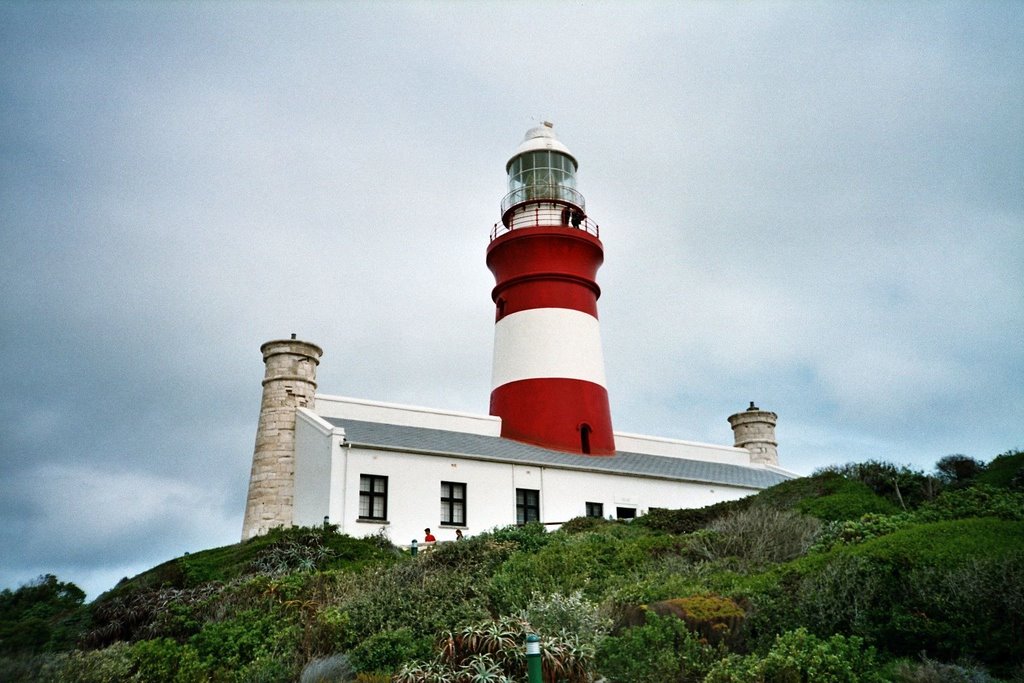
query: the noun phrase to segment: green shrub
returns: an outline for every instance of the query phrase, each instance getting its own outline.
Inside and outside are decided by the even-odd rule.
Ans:
[[[595,661],[596,668],[601,675],[616,683],[688,683],[694,681],[701,681],[715,660],[724,655],[722,650],[708,646],[681,620],[673,616],[660,616],[649,612],[644,624],[627,629],[616,636],[611,636],[602,641],[597,650]]]
[[[747,508],[753,503],[754,497],[750,496],[745,498],[733,501],[725,501],[701,508],[672,510],[668,509],[652,510],[638,519],[634,520],[634,524],[653,530],[674,534],[684,534],[691,533],[703,528],[716,519],[728,513]]]
[[[195,651],[202,662],[212,671],[239,671],[258,660],[267,661],[295,653],[298,648],[298,637],[297,628],[275,611],[249,610],[222,621],[206,623],[200,632],[191,637],[188,643]]]
[[[195,552],[159,565],[131,579],[122,580],[115,588],[100,596],[93,604],[101,604],[110,599],[129,595],[137,592],[171,588],[178,589],[192,588],[211,582],[229,582],[254,573],[310,569],[312,563],[317,570],[346,569],[357,569],[370,564],[393,562],[397,556],[394,547],[377,537],[355,538],[336,532],[336,527],[316,527],[279,528],[237,544]]]
[[[983,473],[979,474],[976,480],[978,483],[1020,491],[1024,491],[1024,451],[1013,449],[999,455],[990,462]]]
[[[133,680],[139,683],[199,683],[209,679],[206,669],[200,661],[196,650],[188,645],[181,645],[170,639],[141,641],[132,645],[129,653],[134,669]]]
[[[895,532],[914,522],[914,516],[906,513],[892,515],[865,514],[860,519],[830,522],[823,527],[810,549],[813,552],[825,552],[839,545],[854,545]]]
[[[697,536],[693,539],[691,547],[694,552],[712,561],[734,557],[751,566],[762,566],[767,564],[789,561],[805,553],[821,527],[819,520],[792,512],[757,506],[727,514],[710,523],[708,529],[711,533]]]
[[[535,594],[521,615],[533,626],[539,634],[555,636],[564,631],[575,634],[582,644],[596,646],[611,630],[611,618],[602,614],[600,606],[584,597],[580,590],[567,595],[556,593],[548,595]]]
[[[613,525],[620,522],[611,521],[600,517],[590,517],[582,516],[571,519],[560,526],[559,531],[568,534],[587,532],[598,530],[609,525]]]
[[[779,635],[764,657],[755,655],[725,657],[714,663],[704,683],[881,683],[885,680],[880,673],[874,650],[865,646],[860,638],[835,635],[827,639],[821,639],[811,634],[805,629],[801,628]]]
[[[433,660],[406,663],[392,678],[397,683],[435,683],[441,681],[472,681],[478,683],[509,683],[526,679],[526,659],[524,649],[527,634],[533,633],[534,629],[529,623],[519,618],[506,617],[467,626],[442,634],[439,644],[439,652]],[[572,635],[562,632],[558,637],[540,636],[541,667],[544,680],[565,683],[589,683],[593,680],[592,663],[592,652]]]
[[[303,669],[299,679],[299,683],[349,683],[355,676],[354,670],[347,657],[342,654],[335,654],[327,657],[310,660]]]
[[[546,528],[541,523],[532,522],[521,526],[508,526],[494,529],[487,533],[487,536],[498,542],[513,544],[517,550],[533,552],[538,550],[549,542],[551,535],[547,533]]]
[[[38,678],[30,679],[42,683],[109,683],[130,680],[134,664],[131,655],[131,648],[127,644],[119,643],[105,649],[94,651],[71,651],[60,655],[39,670]]]
[[[347,650],[356,646],[367,634],[409,628],[416,638],[434,637],[438,632],[489,617],[488,598],[482,589],[489,577],[515,547],[512,543],[496,541],[487,535],[456,543],[445,544],[426,554],[390,565],[369,567],[358,573],[344,572],[312,576],[309,590],[302,597],[335,611],[342,637],[333,647]]]
[[[745,610],[732,599],[710,594],[703,594],[668,600],[647,606],[650,611],[662,616],[673,616],[684,621],[689,628],[706,642],[712,645],[723,644],[733,651],[742,645],[739,638],[746,615]]]
[[[53,574],[47,574],[13,591],[6,589],[0,591],[0,653],[33,653],[71,649],[87,625],[88,611],[83,605],[85,593],[73,583],[60,581]]]
[[[941,482],[917,470],[887,462],[870,460],[862,463],[851,463],[841,466],[834,466],[823,469],[816,476],[821,473],[832,473],[853,481],[860,481],[876,494],[885,498],[891,503],[901,509],[913,509],[922,503],[935,497],[941,489]]]
[[[417,638],[408,627],[395,630],[375,633],[348,652],[348,659],[356,671],[370,673],[392,673],[404,663],[414,660],[428,658],[431,648],[431,638]]]
[[[874,650],[865,646],[860,638],[835,635],[827,639],[820,639],[801,628],[779,635],[763,659],[753,655],[746,658],[725,659],[717,663],[707,678],[707,683],[805,683],[882,683]]]
[[[839,492],[817,498],[805,499],[798,504],[797,509],[802,513],[824,521],[836,521],[856,519],[866,514],[892,514],[898,512],[898,508],[886,499],[872,492],[864,485],[859,482],[850,482],[862,490]]]
[[[974,517],[995,517],[1006,520],[1024,521],[1024,493],[981,484],[970,487],[945,491],[933,501],[922,506],[916,513],[916,519],[923,521],[933,521],[962,519]]]
[[[895,683],[998,683],[982,666],[970,665],[945,664],[922,656],[921,662],[911,662],[907,660],[902,660],[894,663],[892,667],[892,678]]]
[[[898,656],[914,656],[922,652],[948,660],[973,657],[1000,673],[1022,662],[1018,645],[1024,635],[1024,523],[984,519],[971,519],[910,526],[886,536],[824,554],[804,557],[780,570],[766,574],[761,589],[746,591],[754,609],[748,618],[748,636],[763,647],[773,634],[801,626],[818,635],[842,633],[860,636]]]
[[[672,537],[637,534],[635,530],[620,533],[614,525],[605,530],[571,535],[553,533],[549,542],[534,552],[516,552],[491,576],[486,588],[492,613],[509,614],[524,609],[533,595],[560,593],[566,596],[580,590],[589,599],[596,599],[674,544]]]
[[[985,463],[961,454],[955,454],[942,457],[935,465],[937,478],[947,486],[960,487],[969,485],[981,474],[985,471],[986,467]]]

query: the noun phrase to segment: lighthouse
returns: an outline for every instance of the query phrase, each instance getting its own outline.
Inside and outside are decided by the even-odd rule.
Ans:
[[[491,295],[495,305],[495,334],[490,413],[501,418],[501,437],[563,451],[587,455],[613,455],[615,450],[596,303],[601,293],[595,277],[604,260],[598,227],[586,214],[584,198],[576,188],[577,159],[555,136],[551,123],[546,122],[529,130],[507,164],[508,191],[501,203],[502,218],[492,232],[485,261],[497,281]]]

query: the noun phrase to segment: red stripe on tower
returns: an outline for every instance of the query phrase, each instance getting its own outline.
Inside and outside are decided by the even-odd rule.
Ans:
[[[491,296],[496,306],[495,341],[490,413],[502,418],[501,436],[558,450],[593,455],[609,455],[615,452],[597,313],[600,291],[595,276],[603,261],[603,248],[596,226],[586,217],[584,199],[576,189],[577,160],[554,136],[550,122],[529,130],[507,165],[509,191],[502,203],[502,221],[496,225],[487,253],[487,264],[497,280]]]

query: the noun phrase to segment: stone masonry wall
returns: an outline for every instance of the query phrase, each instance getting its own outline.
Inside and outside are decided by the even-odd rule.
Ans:
[[[269,341],[261,346],[266,369],[242,535],[243,540],[265,533],[273,528],[291,526],[294,488],[295,429],[296,408],[313,406],[316,388],[316,370],[323,350],[314,344],[295,339]]]
[[[759,409],[752,401],[748,410],[733,415],[728,418],[734,432],[734,446],[744,448],[750,452],[750,460],[752,464],[761,464],[778,465],[777,443],[775,433],[775,427],[777,423],[777,415],[773,412]]]

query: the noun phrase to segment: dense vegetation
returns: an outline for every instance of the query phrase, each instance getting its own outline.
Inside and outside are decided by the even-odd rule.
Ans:
[[[529,632],[541,636],[545,681],[575,683],[605,679],[612,683],[987,682],[1024,680],[1024,452],[1011,451],[986,464],[959,455],[942,458],[931,475],[878,461],[847,465],[781,484],[752,497],[695,510],[659,510],[629,523],[579,518],[551,534],[538,525],[498,529],[412,557],[382,538],[352,539],[331,528],[278,531],[242,544],[187,555],[125,581],[87,606],[79,588],[49,575],[14,591],[0,591],[0,681],[145,682],[486,682],[526,680],[523,641]]]

